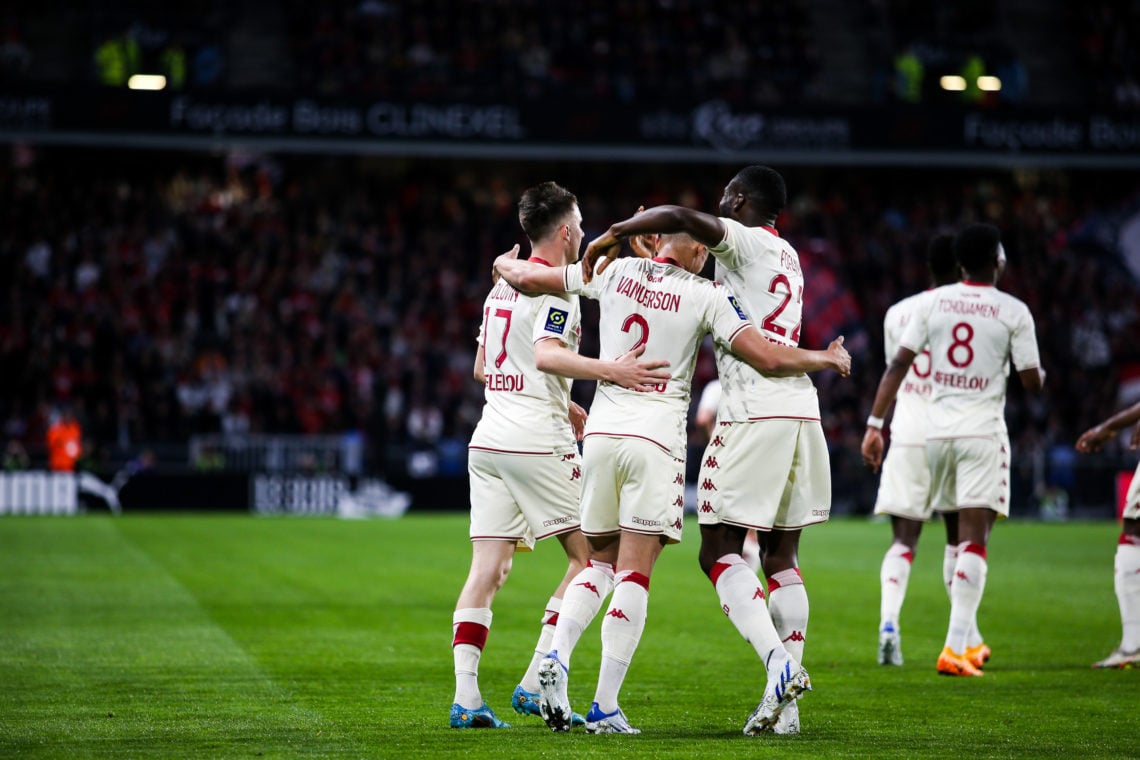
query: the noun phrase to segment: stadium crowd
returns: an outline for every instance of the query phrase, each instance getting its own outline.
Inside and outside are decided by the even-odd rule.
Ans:
[[[381,0],[313,4],[294,0],[288,4],[289,42],[301,89],[329,95],[360,95],[426,98],[457,98],[549,95],[631,102],[643,98],[687,101],[696,92],[735,101],[766,103],[812,99],[810,84],[820,65],[803,0],[712,5],[668,0],[629,0],[621,3],[587,0],[551,23],[544,4],[535,0],[493,3],[421,3],[412,8]],[[762,36],[745,39],[746,31],[763,29]],[[764,79],[750,76],[756,69],[765,71]]]
[[[587,239],[635,207],[667,202],[712,209],[723,173],[664,167],[545,166],[466,162],[380,162],[239,155],[164,159],[126,152],[77,163],[68,151],[25,152],[0,175],[0,420],[6,440],[18,440],[37,457],[53,406],[70,404],[83,422],[89,449],[101,458],[126,458],[141,445],[180,444],[196,432],[363,432],[369,442],[370,466],[381,468],[386,447],[433,447],[466,443],[482,406],[481,388],[470,379],[479,313],[493,257],[521,238],[516,215],[517,193],[539,174],[556,177],[580,196]],[[985,219],[1000,225],[1011,264],[1001,286],[1026,301],[1036,317],[1048,382],[1043,403],[1030,402],[1012,388],[1008,420],[1016,451],[1031,452],[1066,446],[1116,404],[1122,383],[1140,367],[1140,286],[1124,265],[1113,235],[1140,210],[1140,195],[1126,177],[1050,174],[788,171],[790,202],[778,226],[802,253],[808,285],[802,344],[816,348],[843,332],[856,363],[851,380],[818,379],[829,439],[837,469],[856,469],[864,416],[883,366],[881,324],[887,306],[925,286],[922,251],[931,233]],[[709,349],[698,366],[694,392],[716,374]],[[597,351],[587,305],[583,352]],[[579,382],[574,397],[588,404],[592,388]]]

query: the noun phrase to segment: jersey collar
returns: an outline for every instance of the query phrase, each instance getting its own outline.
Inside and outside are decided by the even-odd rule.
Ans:
[[[671,257],[656,256],[658,257],[652,257],[652,261],[659,263],[669,264],[677,267],[682,268],[678,261]]]
[[[541,258],[532,256],[527,259],[531,262],[549,267],[553,266],[551,263]]]
[[[962,280],[962,284],[970,286],[979,287],[994,287],[994,283],[988,283],[977,281],[970,280],[966,279],[967,280]]]

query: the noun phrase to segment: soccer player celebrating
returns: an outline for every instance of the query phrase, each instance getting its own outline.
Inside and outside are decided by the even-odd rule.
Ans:
[[[453,728],[507,727],[484,702],[478,684],[478,665],[492,620],[491,602],[510,572],[514,551],[531,551],[536,540],[556,536],[569,558],[567,572],[547,605],[537,650],[511,701],[519,713],[538,712],[538,663],[548,650],[566,584],[584,568],[588,550],[579,529],[580,468],[577,445],[586,414],[570,401],[570,378],[602,380],[633,391],[649,391],[669,377],[665,361],[639,362],[640,349],[603,361],[577,355],[581,316],[577,297],[563,294],[533,297],[523,295],[506,283],[498,282],[486,298],[474,373],[485,386],[485,409],[469,443],[472,559],[468,577],[459,597],[453,619],[456,689],[449,722]],[[528,189],[519,201],[519,220],[530,241],[534,266],[560,266],[577,261],[583,235],[576,196],[551,181]]]
[[[1115,590],[1118,601],[1123,629],[1121,644],[1104,659],[1093,664],[1094,668],[1125,668],[1140,667],[1140,465],[1126,494],[1123,516],[1123,527],[1118,543],[1114,564]],[[1135,424],[1129,443],[1131,450],[1140,449],[1140,402],[1107,419],[1083,433],[1076,442],[1076,449],[1082,453],[1098,452],[1116,432]]]
[[[524,291],[564,289],[600,300],[600,341],[602,358],[644,345],[652,355],[668,358],[674,375],[654,393],[635,395],[607,384],[599,384],[585,433],[582,530],[590,542],[590,565],[570,584],[556,627],[551,651],[540,667],[543,716],[554,730],[566,730],[571,712],[566,690],[572,650],[611,588],[602,562],[614,565],[613,594],[602,624],[602,662],[594,701],[586,720],[587,731],[599,733],[635,733],[618,704],[618,693],[645,625],[651,570],[664,545],[681,540],[687,415],[692,377],[700,344],[706,334],[762,372],[795,374],[829,368],[847,376],[851,360],[838,337],[826,351],[808,351],[767,341],[749,322],[731,292],[698,276],[709,253],[706,246],[684,234],[664,236],[655,247],[656,258],[621,258],[588,282],[584,265],[566,267],[560,280],[559,273],[502,256],[495,263],[504,279]],[[779,664],[780,701],[776,713],[810,687],[810,678],[785,649],[768,620],[770,659]]]
[[[962,230],[955,239],[955,252],[965,280],[935,289],[914,314],[899,341],[899,347],[879,382],[861,449],[865,463],[877,472],[882,461],[883,441],[881,430],[884,418],[918,352],[929,346],[932,393],[928,409],[926,453],[931,476],[931,497],[933,510],[958,513],[959,551],[950,588],[951,608],[947,637],[936,666],[938,673],[956,676],[980,676],[984,673],[969,657],[971,633],[977,630],[976,615],[983,595],[987,569],[986,554],[989,534],[997,517],[1008,517],[1010,446],[1004,416],[1008,366],[1011,359],[1026,390],[1039,393],[1044,383],[1032,314],[1022,301],[995,288],[1007,261],[998,230],[990,224],[974,224]]]
[[[926,409],[932,388],[929,350],[924,348],[908,371],[898,393],[890,426],[891,444],[884,460],[874,515],[890,515],[893,540],[883,559],[881,567],[881,610],[879,628],[878,661],[880,665],[903,665],[899,619],[906,592],[911,567],[924,521],[931,519],[930,478],[926,458]],[[953,249],[953,234],[942,234],[934,237],[928,246],[927,264],[932,288],[958,282],[960,270]],[[884,318],[884,347],[887,358],[895,356],[904,328],[932,291],[927,291],[903,299],[889,308]],[[951,511],[943,515],[947,533],[947,544],[944,555],[943,574],[948,594],[958,553],[957,514]],[[986,652],[983,644],[968,652],[977,667],[982,666]]]
[[[700,565],[714,586],[725,614],[766,664],[768,679],[762,700],[745,723],[745,734],[800,732],[798,704],[787,696],[784,685],[790,662],[798,668],[803,656],[809,609],[806,588],[797,563],[801,528],[828,520],[831,501],[830,465],[815,386],[807,375],[767,376],[718,345],[716,355],[723,396],[718,414],[718,431],[706,448],[699,477],[698,520],[701,527]],[[739,171],[725,187],[717,216],[678,206],[658,206],[618,223],[589,245],[582,261],[586,273],[604,270],[623,238],[652,233],[686,232],[707,246],[716,260],[716,280],[730,287],[767,341],[778,346],[798,346],[805,283],[796,250],[776,232],[775,221],[788,200],[783,176],[767,166],[748,166]],[[759,530],[763,571],[767,577],[768,599],[756,574],[742,556],[748,530]],[[786,647],[790,661],[781,660]]]

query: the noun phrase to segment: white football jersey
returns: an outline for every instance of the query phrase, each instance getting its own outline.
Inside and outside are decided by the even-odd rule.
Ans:
[[[716,280],[726,285],[740,300],[745,312],[767,339],[790,346],[798,346],[803,308],[804,280],[797,251],[771,227],[750,228],[732,219],[721,217],[727,231],[724,240],[709,250],[716,260]],[[715,352],[723,393],[720,414],[721,421],[742,421],[778,418],[820,420],[818,396],[814,385],[806,374],[783,377],[765,377],[749,365],[718,345]]]
[[[928,439],[994,435],[1006,433],[1004,407],[1011,360],[1018,371],[1041,366],[1034,322],[1028,307],[1019,299],[992,286],[967,281],[933,289],[923,300],[923,308],[915,313],[900,340],[901,345],[917,353],[929,345],[932,391],[928,412]]]
[[[557,339],[576,353],[579,347],[581,315],[578,297],[562,294],[529,297],[520,293],[504,281],[499,281],[485,300],[479,340],[484,350],[485,404],[481,418],[472,436],[469,447],[508,453],[549,454],[578,452],[569,419],[571,380],[537,370],[534,346],[537,341],[549,338]]]
[[[929,348],[924,348],[916,357],[898,390],[890,428],[891,440],[896,443],[922,445],[926,439],[927,427],[927,405],[933,389],[930,381],[931,363]],[[888,309],[884,318],[884,347],[886,359],[888,363],[894,358],[904,331],[916,311],[921,310],[923,301],[934,290],[930,290],[902,299]]]
[[[663,259],[617,258],[588,284],[583,284],[580,264],[565,268],[565,289],[600,301],[600,359],[613,360],[642,344],[646,345],[641,360],[667,360],[672,377],[653,392],[640,393],[600,381],[586,425],[586,435],[631,436],[653,441],[678,459],[685,459],[687,439],[686,428],[692,381],[700,345],[705,335],[711,333],[715,342],[729,345],[738,332],[750,325],[730,291]]]

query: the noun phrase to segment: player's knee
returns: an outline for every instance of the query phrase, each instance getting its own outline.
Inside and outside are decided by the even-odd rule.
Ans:
[[[698,561],[702,572],[711,579],[711,572],[719,557],[718,553],[711,547],[703,546],[698,554]]]

